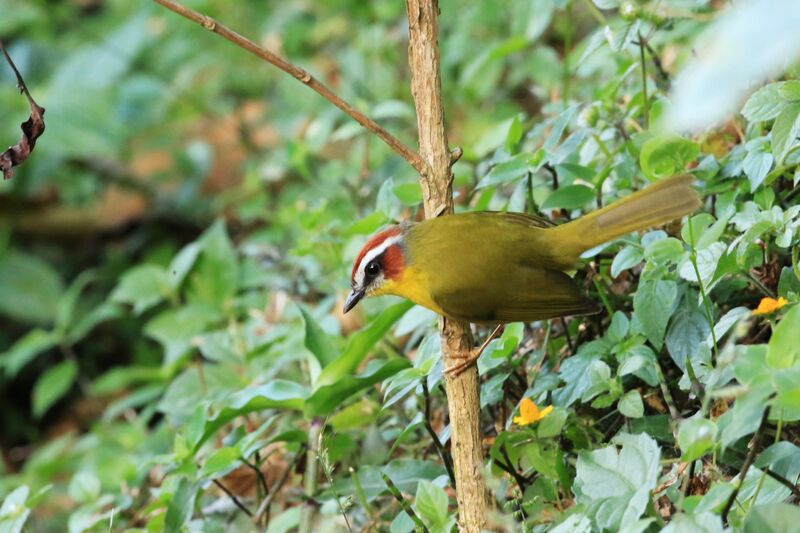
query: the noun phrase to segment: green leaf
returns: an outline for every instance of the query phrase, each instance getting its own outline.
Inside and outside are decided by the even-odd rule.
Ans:
[[[198,484],[191,482],[185,478],[181,478],[177,488],[175,492],[169,500],[165,520],[164,529],[165,533],[181,533],[184,527],[189,521],[193,514],[195,501],[199,487]]]
[[[85,271],[78,276],[70,285],[68,289],[63,293],[58,303],[55,321],[55,329],[62,332],[66,331],[69,327],[74,318],[75,309],[81,294],[87,285],[96,278],[96,274],[92,271]]]
[[[141,265],[127,271],[111,294],[110,299],[114,302],[132,305],[134,313],[138,315],[156,305],[169,296],[172,289],[171,281],[167,273],[162,267],[155,265]]]
[[[684,249],[682,243],[677,239],[670,237],[649,243],[645,249],[644,256],[649,260],[658,263],[675,263],[684,255]]]
[[[0,530],[3,533],[22,533],[23,529],[31,511],[27,504],[29,489],[26,485],[18,487],[6,496],[0,509]]]
[[[209,418],[206,424],[203,436],[195,446],[195,450],[221,427],[238,416],[268,409],[288,409],[298,411],[302,410],[308,393],[308,389],[297,383],[280,379],[275,379],[266,384],[254,387],[249,387],[233,394],[222,402],[216,415]]]
[[[0,313],[19,321],[32,324],[50,324],[55,320],[58,303],[63,291],[62,282],[57,272],[47,263],[36,257],[11,250],[0,256]]]
[[[169,285],[174,292],[179,288],[186,276],[192,269],[201,250],[200,242],[193,242],[183,247],[179,253],[172,260],[167,270],[169,281]]]
[[[800,509],[795,505],[784,503],[771,503],[764,505],[758,505],[753,507],[745,524],[743,530],[746,533],[761,533],[772,532],[776,533],[793,531],[800,523]]]
[[[404,313],[414,306],[411,302],[404,301],[387,308],[365,328],[350,337],[341,355],[322,370],[315,385],[315,389],[336,383],[343,377],[354,372],[368,354],[371,349],[389,330],[396,321],[400,319]]]
[[[191,272],[188,277],[187,300],[192,303],[204,303],[215,306],[228,305],[237,291],[238,283],[238,271],[239,267],[237,255],[228,237],[224,223],[220,220],[215,223],[200,239],[202,250]]]
[[[703,512],[690,515],[683,513],[675,513],[670,522],[660,533],[723,533],[727,530],[723,526],[721,518],[713,513],[709,512]]]
[[[755,150],[747,153],[742,165],[743,170],[747,176],[750,183],[750,191],[753,192],[763,183],[771,168],[774,161],[774,157],[771,153],[763,152],[759,150]]]
[[[644,414],[644,408],[641,396],[638,390],[631,390],[620,398],[617,407],[621,414],[629,418],[641,418]]]
[[[208,458],[202,468],[201,475],[206,478],[217,478],[222,476],[239,466],[240,462],[240,453],[237,447],[223,447],[214,451]]]
[[[611,276],[615,278],[623,271],[633,267],[640,263],[643,260],[644,256],[642,249],[636,246],[628,245],[623,248],[613,259],[610,270]]]
[[[645,511],[650,500],[650,491],[655,487],[660,469],[659,463],[660,453],[656,441],[646,434],[633,435],[622,433],[611,440],[616,446],[610,446],[590,452],[584,451],[579,452],[573,489],[578,503],[589,505],[594,512],[594,520],[601,529],[618,530],[637,521]]]
[[[560,187],[552,192],[541,205],[541,209],[576,209],[584,206],[595,199],[595,190],[585,185],[576,184]]]
[[[305,335],[304,342],[305,346],[316,358],[323,368],[336,359],[339,353],[328,336],[310,314],[306,310],[303,306],[298,304],[305,326]]]
[[[59,337],[55,332],[47,331],[40,329],[32,329],[24,336],[15,342],[8,351],[0,355],[0,368],[4,368],[6,376],[11,378],[15,377],[19,371],[39,354],[57,345],[59,341]]]
[[[768,345],[766,360],[767,364],[774,368],[788,368],[797,364],[800,359],[800,342],[798,342],[798,332],[800,332],[800,305],[795,305],[783,318],[774,329]]]
[[[416,507],[422,518],[428,527],[433,530],[442,530],[449,520],[448,509],[449,500],[444,490],[427,480],[420,480],[417,486],[415,501]]]
[[[393,192],[402,203],[407,206],[416,206],[420,204],[422,200],[422,195],[421,186],[416,181],[411,183],[406,183],[395,185],[393,189]]]
[[[702,417],[703,416],[699,413],[694,416],[681,422],[678,431],[677,440],[678,444],[682,451],[682,460],[688,462],[693,461],[700,458],[710,451],[714,446],[717,434],[717,425],[712,421]]]
[[[431,481],[447,473],[441,464],[428,461],[400,459],[391,461],[383,467],[368,465],[357,468],[357,475],[365,497],[369,502],[388,490],[381,476],[383,471],[401,491],[408,494],[416,493],[418,482],[425,480]],[[334,483],[337,493],[355,494],[355,488],[351,479],[346,478],[338,480]]]
[[[476,188],[480,189],[484,187],[511,182],[527,175],[527,173],[535,170],[531,163],[532,158],[532,154],[528,153],[521,153],[508,160],[494,166],[485,177],[481,179]]]
[[[674,175],[683,171],[687,164],[695,160],[699,154],[699,148],[696,143],[675,135],[664,135],[651,138],[645,142],[641,150],[639,159],[643,173],[649,180],[654,181]]]
[[[203,332],[213,323],[219,319],[218,307],[202,305],[188,305],[175,309],[169,309],[158,314],[145,325],[144,333],[161,344],[164,349],[164,364],[171,364],[183,357],[192,347],[192,341],[194,337]]]
[[[370,361],[363,373],[355,376],[346,374],[341,376],[336,382],[327,385],[317,386],[305,404],[305,412],[308,417],[323,416],[329,414],[339,407],[351,396],[411,366],[410,362],[404,358],[396,358],[388,361]]]
[[[510,153],[514,152],[522,137],[523,131],[522,125],[518,117],[516,115],[511,121],[505,141],[506,151]]]
[[[629,329],[630,322],[627,316],[621,311],[615,311],[612,317],[612,321],[607,330],[607,334],[613,342],[620,342],[627,336]]]
[[[82,471],[75,474],[69,483],[68,492],[72,499],[79,503],[89,503],[94,501],[100,496],[101,490],[101,484],[100,480],[94,473],[86,471]]]
[[[701,345],[710,334],[710,326],[698,300],[698,296],[696,292],[688,289],[671,319],[665,340],[668,351],[673,360],[681,370],[686,370],[686,360],[696,356]]]
[[[667,326],[677,294],[677,286],[674,281],[662,280],[648,281],[640,285],[634,296],[634,314],[637,318],[644,334],[650,342],[659,351],[663,343]]]
[[[51,406],[68,392],[72,386],[77,376],[78,369],[76,363],[70,359],[62,362],[55,366],[48,369],[37,381],[33,389],[33,413],[35,417],[40,418]]]
[[[742,110],[742,114],[748,121],[753,122],[765,121],[775,119],[788,104],[792,103],[781,92],[782,87],[788,84],[796,86],[800,85],[799,81],[792,81],[790,82],[779,82],[766,85],[752,94],[745,104]],[[788,88],[790,93],[792,88]]]
[[[800,103],[794,103],[783,109],[776,119],[772,129],[772,150],[776,164],[781,165],[789,151],[797,142],[800,134]]]

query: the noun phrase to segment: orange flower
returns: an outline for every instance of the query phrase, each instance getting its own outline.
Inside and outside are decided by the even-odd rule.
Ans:
[[[778,310],[787,304],[789,302],[783,297],[779,297],[777,300],[769,297],[764,297],[760,302],[757,308],[753,312],[754,315],[763,315],[772,313]]]
[[[518,425],[530,425],[542,419],[549,414],[553,410],[553,406],[548,406],[541,410],[538,407],[530,398],[523,398],[520,403],[520,416],[516,416],[513,418],[513,422]]]

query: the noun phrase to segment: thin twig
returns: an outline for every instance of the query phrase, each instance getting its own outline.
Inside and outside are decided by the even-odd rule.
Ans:
[[[505,461],[503,462],[495,460],[496,464],[513,477],[519,488],[521,493],[524,494],[527,488],[527,480],[515,469],[505,446],[503,446],[500,451]]]
[[[564,333],[569,350],[569,355],[574,355],[575,352],[573,343],[570,335],[568,330],[568,326],[566,321],[564,317],[559,317]]]
[[[724,524],[728,524],[728,515],[744,482],[748,471],[753,462],[757,454],[761,437],[767,425],[769,412],[770,408],[765,406],[759,426],[752,438],[749,444],[749,450],[739,474],[739,480],[734,489],[730,495],[722,512],[721,517]]]
[[[259,506],[252,518],[253,523],[258,523],[261,517],[269,508],[272,502],[288,478],[300,457],[302,457],[306,446],[302,445],[295,455],[292,461],[285,469],[273,485],[269,493]]]
[[[654,366],[665,403],[666,403],[673,421],[678,421],[680,418],[680,413],[677,409],[670,391],[669,390],[661,366],[656,359]]]
[[[639,42],[642,82],[644,110],[644,121],[645,129],[649,127],[649,114],[650,107],[647,88],[647,72],[645,58],[645,53],[643,37],[642,38],[641,32],[638,32]]]
[[[236,506],[250,517],[253,518],[253,513],[240,501],[236,495],[235,495],[217,479],[213,479],[213,483],[225,493],[233,502]]]
[[[242,457],[241,459],[243,463],[254,471],[265,496],[269,491],[268,485],[266,479],[261,470],[256,464],[251,463]]]
[[[430,532],[424,523],[405,499],[400,491],[392,481],[385,473],[381,472],[381,476],[388,489],[392,495],[399,503],[406,514],[410,517],[417,527],[426,533]]]
[[[171,0],[152,0],[179,15],[200,25],[204,28],[219,35],[230,42],[262,59],[290,75],[316,92],[384,141],[390,148],[403,158],[422,175],[427,175],[428,171],[427,165],[420,155],[408,147],[373,120],[342,99],[328,87],[305,70],[285,60],[211,18]]]
[[[427,376],[423,376],[421,380],[424,402],[424,424],[432,440],[437,451],[443,462],[453,487],[457,486],[456,485],[451,456],[444,448],[437,434],[433,428],[431,422],[431,417],[430,413],[431,409],[430,395],[427,385]]]

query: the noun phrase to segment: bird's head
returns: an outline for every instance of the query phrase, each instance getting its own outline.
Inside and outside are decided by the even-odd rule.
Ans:
[[[402,277],[405,266],[405,228],[401,226],[392,226],[372,236],[365,244],[360,251],[354,262],[351,274],[351,291],[343,307],[343,312],[346,313],[356,306],[359,301],[366,296],[375,296],[385,294],[398,294],[396,287]]]

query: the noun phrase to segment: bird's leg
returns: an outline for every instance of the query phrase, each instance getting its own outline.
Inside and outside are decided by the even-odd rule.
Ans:
[[[503,331],[503,324],[499,324],[479,347],[471,350],[468,355],[457,357],[462,360],[446,369],[445,368],[445,373],[451,376],[456,376],[476,362],[490,342],[498,336]]]

